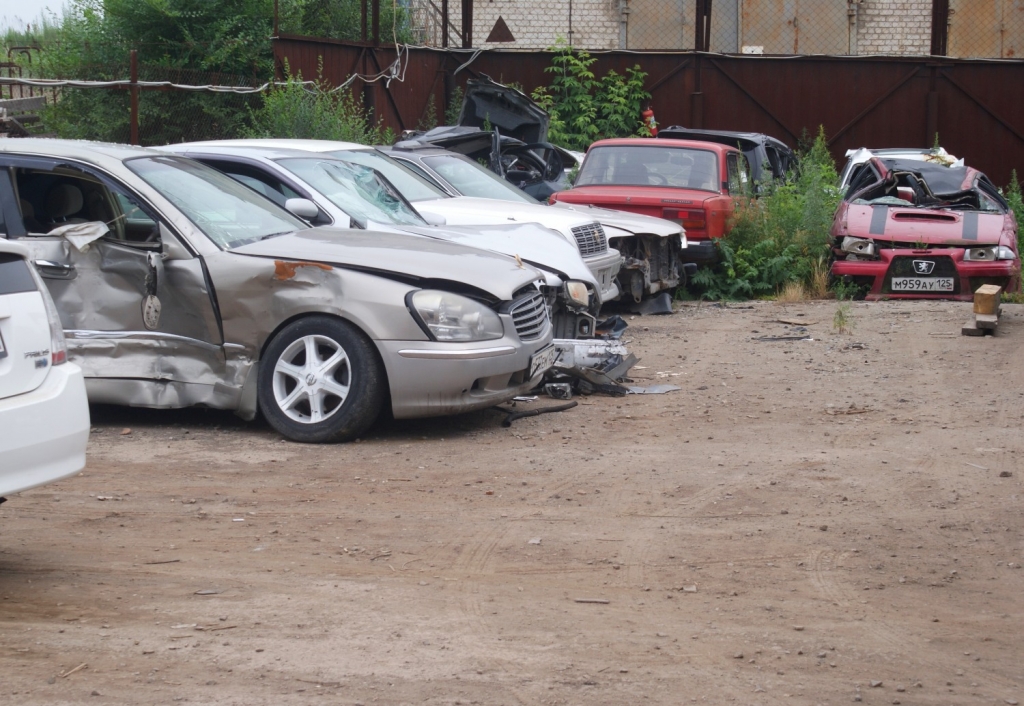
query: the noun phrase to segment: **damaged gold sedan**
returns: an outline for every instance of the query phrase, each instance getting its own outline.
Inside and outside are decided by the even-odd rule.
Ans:
[[[403,234],[330,228],[310,228],[288,210],[301,213],[308,203],[296,198],[282,209],[220,173],[188,159],[133,147],[69,141],[24,139],[0,142],[0,235],[28,246],[58,308],[68,342],[69,357],[84,369],[89,401],[159,408],[199,405],[232,410],[250,420],[260,411],[275,430],[295,441],[322,442],[350,440],[364,432],[388,405],[396,418],[456,414],[499,404],[536,386],[555,358],[548,313],[537,285],[541,275],[511,258],[447,242]]]

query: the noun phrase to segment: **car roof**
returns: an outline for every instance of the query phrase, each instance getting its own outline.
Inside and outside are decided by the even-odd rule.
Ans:
[[[108,143],[80,140],[67,140],[43,138],[20,138],[0,140],[0,153],[23,153],[54,157],[74,159],[96,163],[104,162],[104,158],[117,161],[144,156],[160,156],[164,154],[148,148],[122,144]]]
[[[960,192],[965,181],[973,170],[969,167],[963,166],[949,166],[913,159],[881,159],[882,163],[890,170],[919,173],[934,194],[950,194]]]
[[[630,146],[642,148],[665,147],[679,147],[721,152],[726,151],[739,152],[736,147],[711,142],[665,138],[661,139],[629,138],[614,138],[597,141],[593,143],[588,150],[601,146]]]
[[[294,149],[289,149],[259,145],[220,145],[207,142],[198,142],[196,143],[184,143],[166,146],[158,149],[178,154],[199,154],[254,157],[272,160],[291,158],[311,158],[311,154],[308,150]],[[324,159],[341,161],[331,155],[322,155]]]
[[[787,150],[791,149],[782,141],[769,135],[762,133],[738,131],[694,129],[680,126],[671,126],[659,129],[658,139],[686,139],[699,140],[703,137],[712,138],[718,138],[729,140],[746,141],[756,143],[768,142],[776,146],[780,146]],[[675,138],[670,135],[675,132],[682,134],[681,138]],[[711,141],[719,142],[719,139],[711,139]],[[668,137],[662,138],[667,133]]]
[[[465,156],[439,147],[428,145],[418,145],[411,147],[406,147],[401,143],[391,146],[378,146],[378,149],[387,153],[393,152],[410,157],[435,156],[441,155],[446,156],[463,157]]]
[[[347,149],[372,150],[373,147],[357,143],[325,140],[298,139],[259,138],[252,139],[217,140],[192,143],[196,145],[225,146],[223,147],[260,146],[267,148],[294,149],[309,152],[327,152]]]

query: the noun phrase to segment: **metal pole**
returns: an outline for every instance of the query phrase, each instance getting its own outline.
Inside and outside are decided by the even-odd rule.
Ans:
[[[137,50],[131,50],[130,57],[130,144],[135,145],[139,145],[139,96]]]
[[[449,45],[449,0],[442,0],[441,7],[441,22],[442,26],[441,39],[441,46],[446,49]]]

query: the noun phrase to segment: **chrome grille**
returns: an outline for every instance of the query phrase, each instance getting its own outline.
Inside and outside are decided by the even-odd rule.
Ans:
[[[514,301],[509,311],[520,339],[524,341],[535,340],[543,335],[548,323],[548,316],[547,307],[544,299],[540,293],[536,291],[528,295]]]
[[[583,257],[594,255],[606,252],[608,248],[607,242],[607,238],[602,225],[596,222],[582,226],[578,226],[571,229]]]

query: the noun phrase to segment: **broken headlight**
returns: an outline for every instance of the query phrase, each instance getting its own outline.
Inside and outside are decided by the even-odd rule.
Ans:
[[[844,236],[841,246],[841,250],[847,253],[863,257],[875,257],[877,254],[877,249],[875,243],[869,240],[850,236]]]
[[[411,308],[436,341],[481,341],[501,338],[504,334],[504,328],[498,315],[486,306],[466,297],[448,292],[433,290],[421,290],[415,292],[407,299]]]
[[[585,308],[590,306],[590,292],[585,282],[572,280],[565,283],[564,288],[566,298],[571,302]]]
[[[985,247],[968,248],[965,252],[963,260],[968,261],[984,261],[1007,260],[1012,260],[1016,259],[1015,253],[1008,246],[989,246]]]

